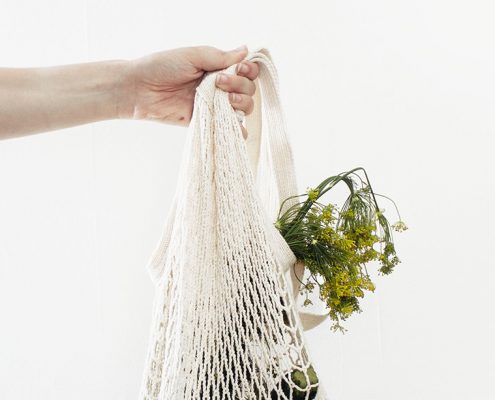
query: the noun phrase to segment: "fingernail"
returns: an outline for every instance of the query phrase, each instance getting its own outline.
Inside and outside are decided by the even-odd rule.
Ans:
[[[231,52],[241,52],[247,49],[247,46],[245,45],[243,45],[235,49],[231,50]]]
[[[222,73],[219,73],[217,76],[217,83],[226,83],[228,79],[226,75]]]
[[[230,95],[231,101],[236,103],[241,101],[241,96],[235,93],[230,93]]]
[[[238,74],[240,72],[247,72],[247,65],[243,63],[240,63],[238,66],[238,71],[237,69]]]

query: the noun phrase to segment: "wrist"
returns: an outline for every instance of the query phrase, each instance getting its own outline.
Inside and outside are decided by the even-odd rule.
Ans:
[[[108,61],[110,75],[109,76],[111,81],[110,90],[112,98],[112,102],[114,106],[111,112],[113,113],[112,118],[117,119],[133,119],[136,94],[135,96],[135,77],[133,63],[127,60]]]

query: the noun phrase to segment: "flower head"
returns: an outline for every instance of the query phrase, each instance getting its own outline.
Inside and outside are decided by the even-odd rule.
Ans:
[[[316,201],[316,198],[317,200],[319,194],[319,190],[317,189],[308,188],[307,194],[310,200],[312,201]]]
[[[407,230],[408,228],[404,222],[400,220],[398,221],[392,225],[392,228],[398,232],[401,232]]]

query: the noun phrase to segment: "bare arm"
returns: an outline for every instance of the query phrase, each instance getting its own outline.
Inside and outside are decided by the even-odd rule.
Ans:
[[[247,49],[227,52],[208,46],[196,46],[163,51],[134,60],[117,60],[39,68],[0,68],[0,139],[16,137],[110,119],[124,118],[157,120],[161,122],[185,126],[189,124],[192,113],[195,90],[205,72],[226,68],[236,62],[247,67],[233,76],[227,76],[227,82],[217,82],[217,86],[240,97],[230,97],[233,107],[249,114],[253,108],[254,81],[259,73],[258,64],[241,60],[247,55]]]
[[[116,118],[125,114],[125,105],[123,100],[129,98],[130,91],[129,80],[126,75],[129,71],[128,61],[105,61],[101,62],[51,67],[14,69],[4,68],[0,69],[0,138],[6,138],[64,128],[87,123]]]

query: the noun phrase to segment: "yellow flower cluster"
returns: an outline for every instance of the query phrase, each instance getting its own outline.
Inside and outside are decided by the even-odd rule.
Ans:
[[[390,227],[399,233],[408,228],[401,219],[391,227],[384,215],[385,210],[378,207],[370,186],[365,186],[359,190],[354,190],[354,182],[347,177],[346,183],[353,189],[344,207],[339,211],[334,203],[325,205],[318,202],[319,198],[330,188],[331,177],[314,189],[309,187],[306,193],[307,199],[287,211],[277,220],[276,225],[299,260],[304,262],[310,273],[302,286],[301,295],[307,295],[303,305],[308,306],[313,303],[307,296],[318,285],[320,298],[329,310],[329,315],[333,323],[332,330],[347,331],[340,323],[356,312],[361,312],[359,299],[364,297],[365,291],[374,292],[375,286],[366,270],[366,264],[376,260],[380,265],[379,270],[380,274],[389,274],[400,261],[396,255]],[[379,251],[375,248],[378,244],[383,249]],[[384,234],[378,235],[379,227]]]

